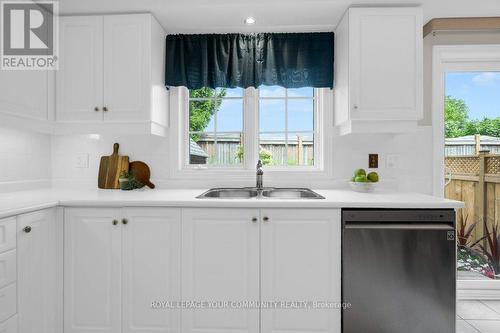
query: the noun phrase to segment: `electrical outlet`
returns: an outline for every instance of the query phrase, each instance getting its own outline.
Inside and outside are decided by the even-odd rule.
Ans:
[[[89,154],[85,153],[80,153],[76,155],[75,162],[75,167],[78,168],[89,168]]]
[[[378,154],[369,154],[369,168],[378,168]]]

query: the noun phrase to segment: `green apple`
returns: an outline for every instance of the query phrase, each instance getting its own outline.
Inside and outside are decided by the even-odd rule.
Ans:
[[[359,175],[355,177],[355,182],[367,182],[367,180],[366,175]]]
[[[378,182],[379,180],[379,175],[375,172],[371,172],[367,175],[367,179],[372,182]]]
[[[366,171],[363,169],[357,169],[356,171],[355,169],[354,175],[355,177],[360,176],[366,176]]]

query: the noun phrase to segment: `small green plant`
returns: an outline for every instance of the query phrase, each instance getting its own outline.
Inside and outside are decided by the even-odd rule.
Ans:
[[[272,165],[273,163],[273,159],[272,154],[269,150],[261,149],[259,153],[259,159],[262,161],[263,165]]]
[[[262,162],[263,165],[272,165],[273,163],[272,154],[269,150],[261,149],[259,153],[259,158]],[[244,147],[240,145],[237,150],[235,155],[235,159],[240,162],[243,161],[244,153],[243,148]]]
[[[130,174],[129,171],[125,171],[125,170],[121,172],[119,176],[120,179],[128,179],[130,178]]]
[[[482,255],[482,254],[475,250],[467,247],[458,247],[457,256],[457,271],[471,271],[476,272],[482,274],[491,278],[494,277],[493,270],[488,261]]]

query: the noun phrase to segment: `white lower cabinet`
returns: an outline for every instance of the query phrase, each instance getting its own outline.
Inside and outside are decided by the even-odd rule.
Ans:
[[[259,210],[253,209],[183,209],[182,234],[182,297],[184,302],[202,302],[206,307],[208,302],[259,301],[259,232],[260,226],[258,222]],[[259,308],[235,309],[229,305],[225,306],[221,303],[219,308],[200,309],[190,308],[182,310],[182,333],[259,333]]]
[[[340,301],[340,245],[341,225],[340,210],[324,209],[218,209],[130,208],[117,209],[99,208],[66,208],[65,212],[64,235],[64,333],[281,333],[298,332],[340,333],[340,310],[331,306]],[[298,309],[289,302],[306,302],[307,307]],[[310,306],[328,306],[318,310]],[[269,308],[270,303],[277,306]]]
[[[181,300],[180,273],[180,210],[176,209],[152,208],[139,208],[135,209],[124,209],[122,214],[126,217],[127,224],[123,226],[122,265],[122,310],[122,333],[180,333],[180,310],[164,308],[156,309],[151,307],[153,302],[162,302],[166,301],[177,302]]]
[[[111,333],[120,332],[121,302],[121,226],[118,222],[120,210],[114,209],[107,209],[94,208],[90,209],[66,209],[64,224],[64,332],[79,333],[96,332]]]
[[[261,299],[265,302],[287,302],[284,307],[261,309],[261,333],[307,333],[311,332],[322,333],[340,333],[340,310],[330,307],[341,301],[341,221],[340,210],[303,209],[299,210],[281,209],[267,209],[261,211],[263,222],[261,226]],[[327,306],[321,310],[314,306]],[[306,304],[294,303],[296,302],[307,302]]]
[[[93,332],[108,333],[157,333],[179,332],[180,318],[178,310],[166,309],[155,309],[150,305],[155,301],[170,301],[179,297],[180,287],[179,267],[180,247],[180,209],[127,209],[71,208],[65,210],[64,277],[64,327],[64,333],[88,333]]]
[[[182,313],[182,333],[212,333],[219,332],[266,333],[313,332],[340,333],[340,310],[332,307],[335,302],[340,302],[341,278],[340,251],[341,223],[340,210],[322,209],[184,209],[182,225],[182,301],[208,306],[208,302],[219,302],[216,309],[185,309]],[[327,309],[296,308],[285,302],[308,302],[306,306],[323,305],[331,307]],[[234,309],[246,300],[258,305],[243,309]],[[273,303],[278,307],[266,308]]]
[[[17,216],[17,301],[18,307],[17,311],[18,327],[19,333],[62,333],[62,229],[61,220],[57,218],[56,209],[47,209]]]

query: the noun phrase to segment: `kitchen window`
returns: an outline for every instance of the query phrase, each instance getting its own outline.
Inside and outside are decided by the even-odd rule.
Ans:
[[[318,166],[320,133],[318,123],[319,109],[319,92],[330,89],[315,89],[310,87],[291,89],[287,89],[277,86],[262,86],[258,89],[224,88],[213,89],[205,88],[189,91],[188,98],[189,116],[183,128],[186,134],[184,152],[185,168],[210,169],[252,169],[259,158],[266,168],[280,170],[316,170]]]

